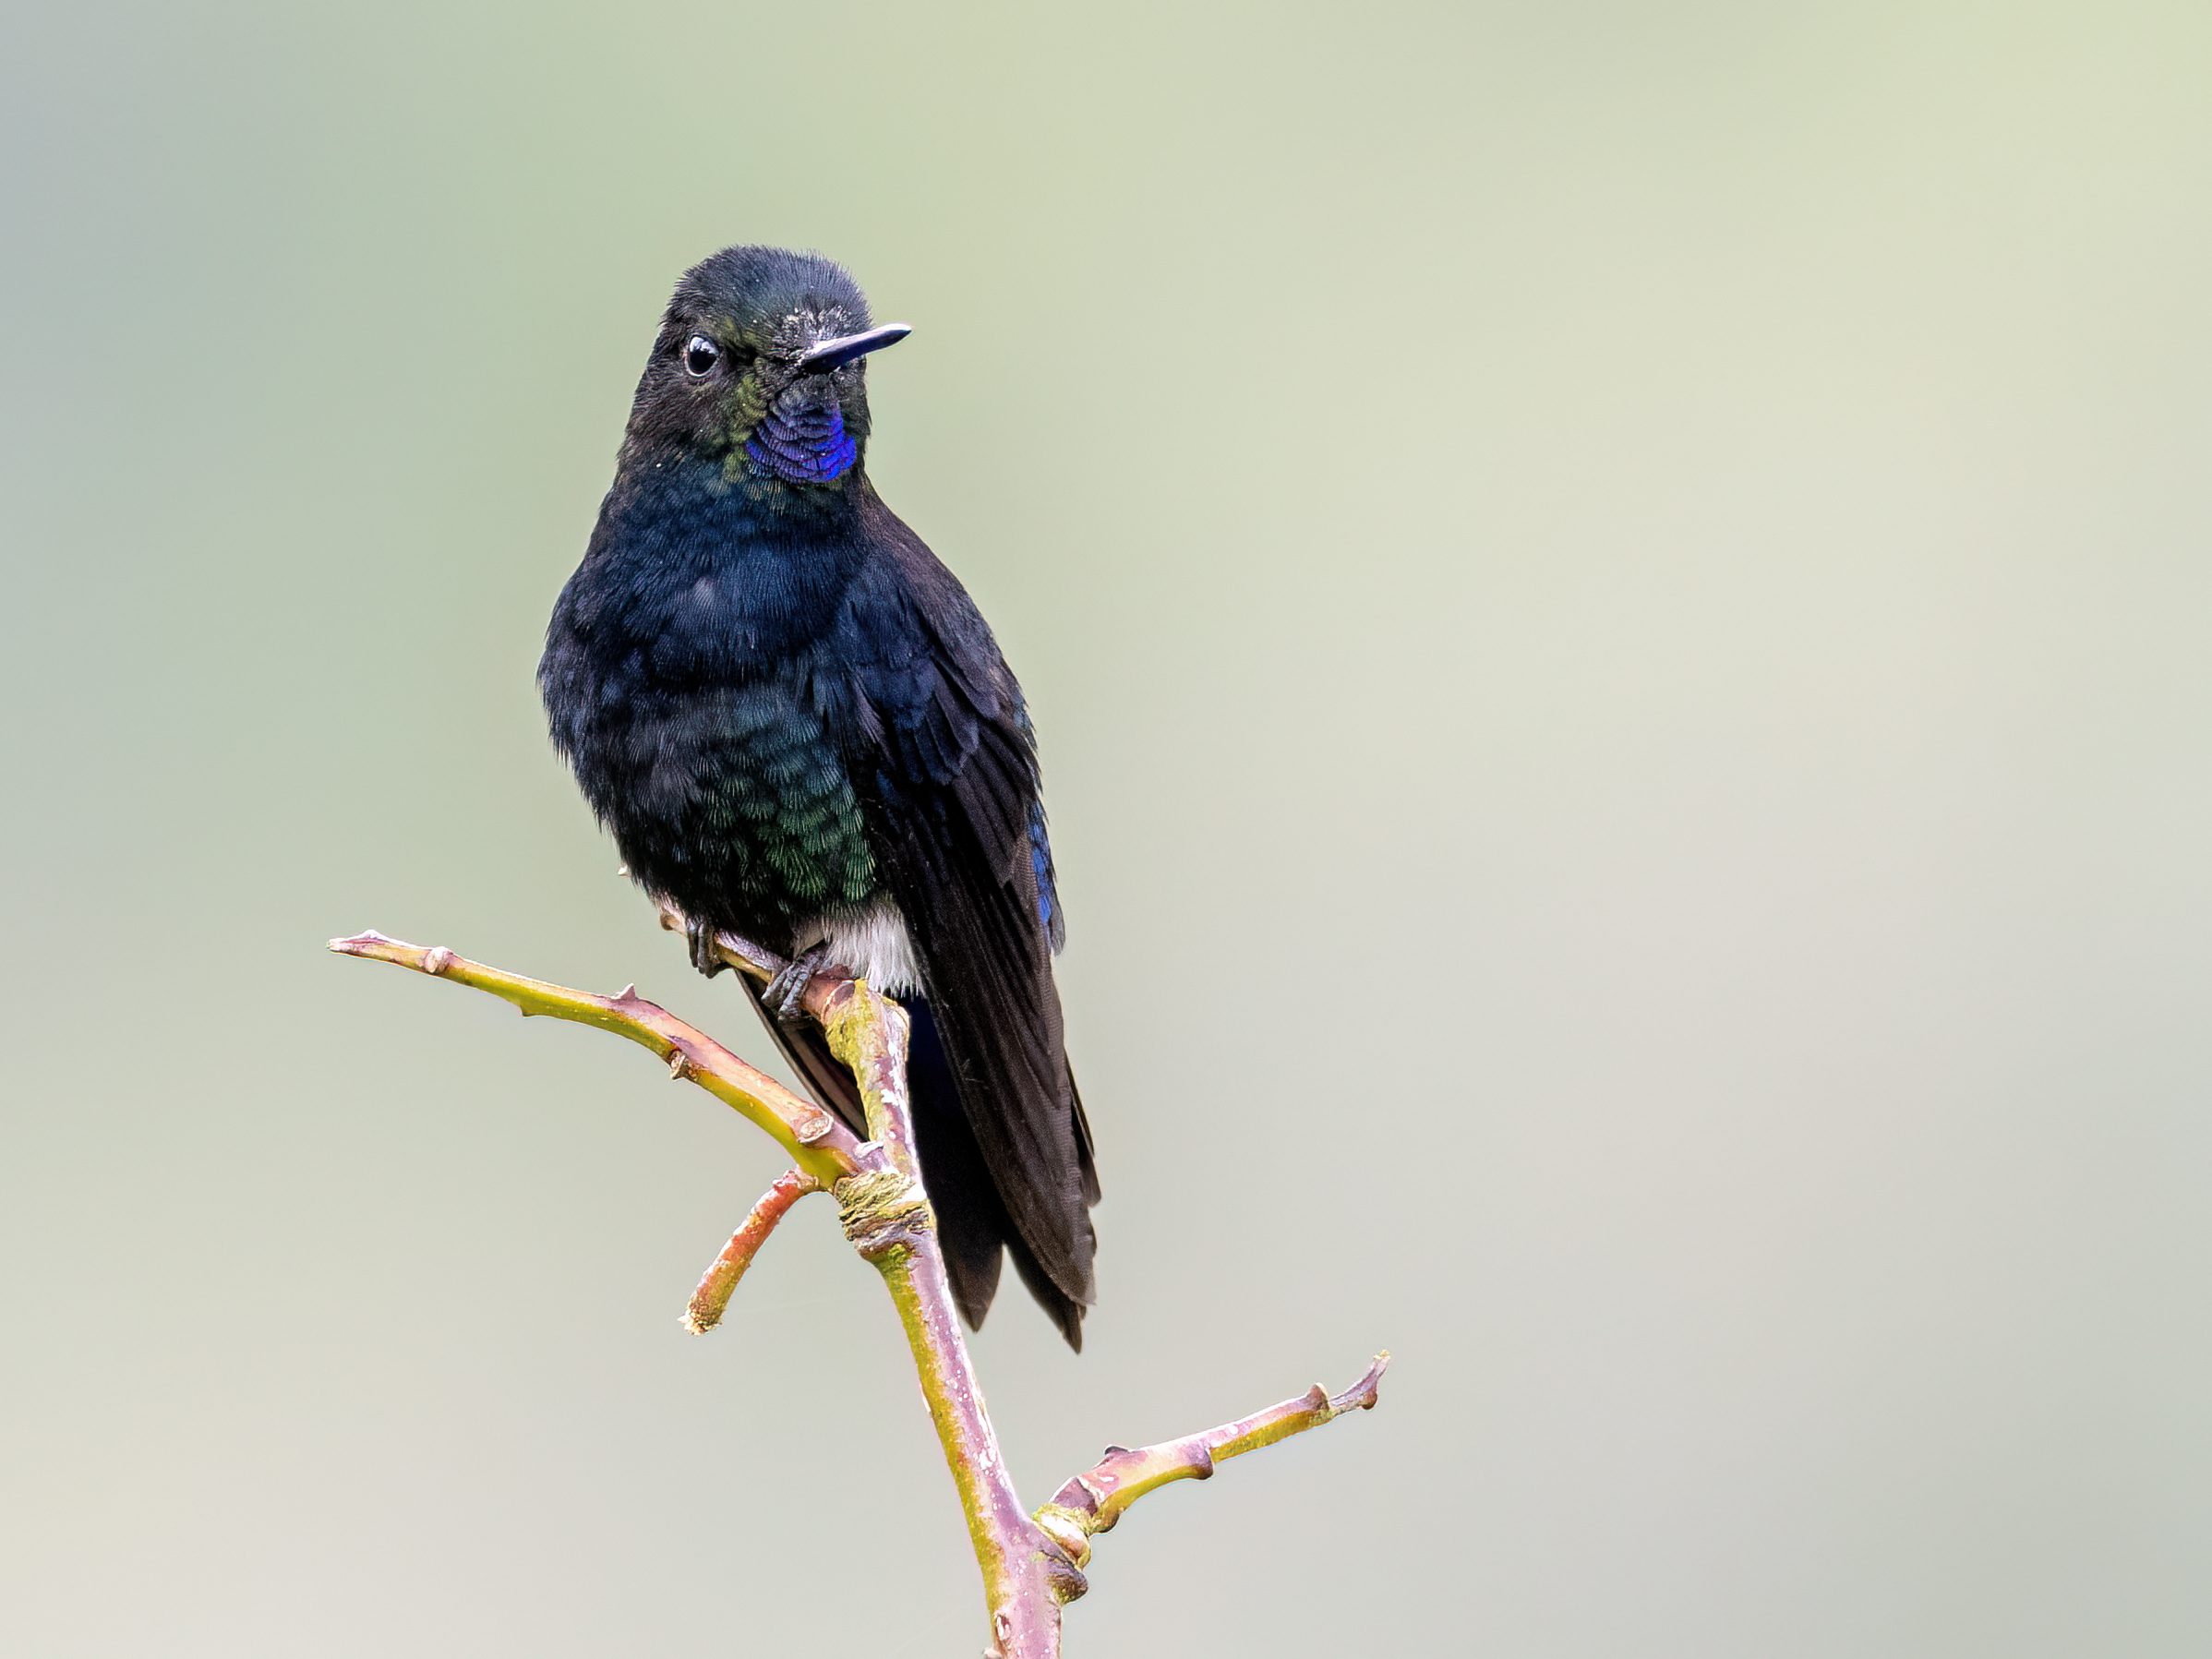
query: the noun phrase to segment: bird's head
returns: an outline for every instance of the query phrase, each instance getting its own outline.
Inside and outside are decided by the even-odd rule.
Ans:
[[[870,427],[863,371],[865,355],[906,336],[905,324],[872,326],[866,299],[846,270],[821,256],[759,246],[734,246],[708,258],[685,274],[671,298],[635,398],[625,444],[625,462],[650,462],[672,456],[720,461],[727,477],[769,488],[802,489],[836,485],[858,467]]]

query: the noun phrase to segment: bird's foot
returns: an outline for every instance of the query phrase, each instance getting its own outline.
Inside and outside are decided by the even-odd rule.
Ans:
[[[807,1016],[802,1003],[811,980],[831,964],[827,944],[817,944],[797,954],[769,982],[763,995],[763,1005],[779,1020],[787,1024],[803,1023]]]
[[[718,956],[716,941],[717,931],[710,925],[694,919],[687,919],[685,930],[691,960],[695,969],[710,980],[727,968],[729,965]]]

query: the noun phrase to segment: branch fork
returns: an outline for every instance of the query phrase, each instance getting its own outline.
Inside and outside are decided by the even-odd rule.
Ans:
[[[799,1004],[823,1026],[834,1054],[852,1070],[861,1091],[867,1138],[629,987],[612,998],[570,989],[467,960],[443,946],[419,947],[371,932],[331,942],[335,953],[385,962],[489,992],[521,1010],[606,1029],[655,1052],[674,1079],[692,1083],[737,1111],[778,1141],[793,1163],[763,1195],[702,1277],[683,1317],[688,1330],[713,1329],[764,1242],[801,1197],[827,1189],[848,1238],[884,1280],[906,1332],[920,1382],[957,1491],[984,1585],[995,1659],[1058,1659],[1062,1605],[1085,1594],[1092,1537],[1112,1528],[1139,1497],[1178,1480],[1209,1478],[1220,1462],[1375,1405],[1389,1354],[1378,1354],[1360,1381],[1335,1396],[1317,1387],[1244,1419],[1142,1449],[1110,1448],[1098,1465],[1070,1480],[1032,1514],[1023,1507],[1000,1452],[946,1280],[934,1218],[915,1151],[906,1088],[906,1014],[862,981],[818,973],[806,985]],[[765,982],[785,968],[780,957],[733,933],[714,936],[715,955]],[[682,914],[664,906],[663,926],[688,932]]]

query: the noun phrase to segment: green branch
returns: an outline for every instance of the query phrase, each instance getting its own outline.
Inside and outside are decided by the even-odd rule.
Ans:
[[[488,992],[516,1006],[525,1016],[544,1016],[608,1030],[652,1051],[667,1065],[671,1077],[694,1083],[744,1115],[776,1139],[803,1171],[827,1184],[866,1167],[860,1142],[834,1115],[782,1086],[709,1037],[637,995],[633,985],[613,997],[585,992],[506,972],[460,956],[443,946],[420,947],[371,932],[331,941],[330,948],[339,954],[391,964]]]
[[[1254,1415],[1194,1435],[1141,1449],[1112,1448],[1096,1467],[1069,1480],[1034,1519],[1078,1568],[1088,1563],[1091,1535],[1110,1530],[1137,1499],[1174,1481],[1210,1478],[1219,1463],[1319,1426],[1350,1411],[1372,1409],[1377,1402],[1379,1384],[1391,1358],[1387,1351],[1376,1355],[1366,1373],[1346,1391],[1333,1397],[1319,1386]]]
[[[487,992],[522,1009],[611,1031],[655,1052],[677,1076],[724,1100],[775,1138],[796,1162],[760,1199],[699,1283],[685,1323],[697,1331],[712,1328],[767,1235],[805,1193],[829,1188],[848,1239],[883,1277],[908,1338],[917,1374],[960,1499],[985,1589],[995,1659],[1058,1659],[1062,1605],[1084,1594],[1091,1536],[1111,1528],[1137,1498],[1172,1481],[1208,1477],[1219,1462],[1318,1426],[1349,1411],[1373,1407],[1387,1353],[1347,1392],[1332,1397],[1320,1389],[1232,1424],[1136,1451],[1116,1448],[1031,1516],[1023,1507],[995,1438],[946,1279],[937,1230],[915,1152],[906,1079],[908,1022],[903,1011],[862,982],[818,974],[801,1000],[860,1086],[868,1139],[634,992],[605,997],[507,973],[436,948],[414,946],[370,932],[331,942],[334,952],[392,964]],[[771,979],[784,964],[751,942],[725,933],[713,941],[721,959],[762,980]],[[663,924],[681,931],[685,919],[664,906]]]

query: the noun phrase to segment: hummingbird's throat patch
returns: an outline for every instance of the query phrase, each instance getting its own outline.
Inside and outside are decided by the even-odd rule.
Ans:
[[[846,428],[840,406],[834,399],[824,402],[804,395],[799,387],[789,388],[776,400],[746,441],[747,453],[755,464],[765,468],[788,483],[819,484],[833,482],[850,470],[857,459],[857,444]]]

